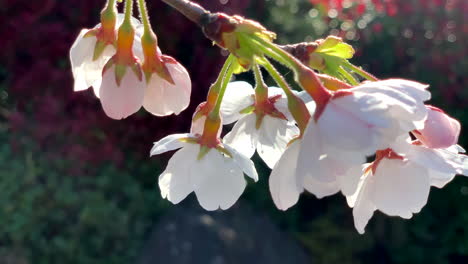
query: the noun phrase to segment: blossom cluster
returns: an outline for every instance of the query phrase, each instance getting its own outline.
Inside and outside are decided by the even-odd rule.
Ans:
[[[333,36],[308,45],[300,45],[303,57],[298,60],[271,42],[275,35],[257,23],[237,16],[231,17],[224,14],[213,14],[214,26],[204,25],[203,30],[218,45],[231,53],[208,94],[206,102],[201,103],[194,114],[190,133],[170,135],[154,143],[150,156],[176,150],[158,180],[162,196],[176,205],[194,191],[201,206],[207,210],[228,209],[238,200],[246,187],[245,175],[256,182],[259,176],[251,159],[255,151],[270,169],[269,186],[273,201],[279,209],[286,210],[297,203],[300,194],[306,191],[320,198],[342,192],[353,211],[355,227],[361,234],[376,209],[388,215],[410,218],[426,204],[431,186],[442,188],[458,174],[468,175],[468,158],[457,143],[461,127],[459,122],[446,114],[441,109],[425,104],[431,97],[428,86],[411,80],[397,79],[379,80],[346,61],[353,56],[354,49]],[[149,28],[144,5],[140,4],[143,24],[131,16],[131,1],[126,1],[125,15],[115,15],[115,5],[106,6],[101,16],[102,23],[90,30],[82,30],[70,52],[76,92],[92,86],[106,114],[115,119],[125,118],[143,107],[149,112],[159,116],[179,113],[189,105],[191,87],[188,73],[175,59],[161,54],[154,34]],[[293,70],[298,84],[304,91],[294,91],[266,57],[277,60]],[[256,81],[255,87],[244,81],[229,82],[233,74],[252,70]],[[270,74],[279,87],[267,87],[263,80],[261,67]],[[232,129],[222,138],[223,125],[233,124]],[[368,81],[360,81],[352,73],[364,77]]]

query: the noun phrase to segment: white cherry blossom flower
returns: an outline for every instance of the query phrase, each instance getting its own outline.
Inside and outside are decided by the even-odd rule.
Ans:
[[[344,177],[354,171],[358,171],[367,156],[374,154],[376,150],[386,148],[400,136],[413,130],[422,128],[427,114],[423,101],[430,99],[430,93],[425,90],[427,86],[413,81],[394,79],[366,83],[351,89],[336,93],[330,100],[316,120],[311,120],[304,134],[297,164],[295,168],[299,183],[305,182],[305,178],[312,177],[323,184],[338,185],[343,194],[348,195],[355,192],[359,178],[355,176]],[[317,190],[315,194],[322,197],[323,192]]]
[[[143,107],[149,112],[157,116],[165,116],[173,114],[177,115],[182,111],[187,108],[190,102],[191,88],[191,82],[189,74],[182,64],[173,59],[167,60],[165,64],[171,76],[174,83],[171,83],[161,77],[157,74],[153,74],[146,86],[145,94],[143,103]]]
[[[189,74],[183,65],[173,58],[167,55],[163,55],[159,47],[156,47],[156,52],[151,54],[156,55],[146,60],[145,55],[141,46],[135,50],[135,56],[142,62],[144,74],[148,75],[143,104],[145,110],[156,116],[165,116],[173,114],[177,115],[182,111],[188,107],[190,101],[191,89],[191,80]],[[137,27],[136,32],[144,32],[144,28],[141,24]],[[152,49],[151,45],[146,48]]]
[[[252,157],[256,150],[267,165],[268,167],[272,168],[281,156],[290,140],[299,135],[299,130],[294,123],[290,113],[287,109],[287,100],[285,94],[280,88],[272,87],[268,88],[269,100],[262,105],[255,101],[255,92],[253,88],[249,83],[243,81],[229,82],[221,108],[221,112],[223,116],[224,123],[227,124],[237,121],[230,132],[224,137],[224,142],[248,157]]]
[[[190,134],[174,134],[166,137],[155,143],[151,151],[151,156],[174,150],[179,149],[171,158],[165,170],[159,177],[159,185],[162,197],[176,204],[186,198],[191,192],[195,192],[197,198],[201,206],[207,210],[227,209],[235,203],[243,192],[246,186],[246,181],[244,178],[244,173],[255,181],[259,179],[252,161],[229,146],[225,144],[221,146],[229,153],[229,155],[214,148],[210,149],[201,159],[198,158],[200,145],[196,143],[197,137]]]
[[[441,188],[453,179],[456,174],[468,174],[467,156],[458,153],[461,148],[455,145],[446,149],[431,149],[415,142],[411,144],[409,137],[407,140],[399,141],[391,147],[396,149],[389,149],[378,151],[376,159],[373,163],[364,165],[363,170],[364,174],[361,178],[356,193],[347,196],[348,205],[353,208],[353,213],[355,226],[359,233],[364,233],[365,227],[372,216],[374,211],[378,210],[390,216],[397,216],[407,219],[411,218],[414,213],[418,213],[427,202],[430,186]]]
[[[102,72],[104,67],[107,62],[116,52],[114,45],[110,44],[106,46],[98,58],[94,60],[93,58],[96,45],[98,38],[94,35],[86,35],[91,30],[95,30],[101,27],[100,23],[92,29],[82,29],[73,44],[70,50],[70,60],[72,72],[74,79],[74,91],[80,91],[85,90],[92,86],[96,96],[99,97],[99,90],[102,79]],[[122,23],[124,19],[124,14],[117,14],[116,28],[118,28]],[[136,18],[132,18],[132,24],[135,26],[141,24]],[[134,49],[141,45],[137,36],[134,45]],[[137,31],[137,35],[142,33]]]
[[[141,108],[144,97],[145,87],[145,82],[141,75],[129,68],[128,67],[119,84],[117,81],[115,67],[117,66],[112,66],[104,72],[101,86],[99,91],[99,95],[102,107],[107,116],[116,120],[123,119],[137,112]]]

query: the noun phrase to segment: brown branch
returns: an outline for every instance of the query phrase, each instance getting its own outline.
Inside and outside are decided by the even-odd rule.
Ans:
[[[161,0],[172,7],[178,11],[190,20],[200,26],[202,26],[203,22],[207,19],[206,17],[210,15],[210,12],[205,9],[199,5],[191,1],[187,0]]]

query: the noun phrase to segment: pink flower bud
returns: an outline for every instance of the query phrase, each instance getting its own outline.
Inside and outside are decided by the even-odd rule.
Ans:
[[[451,146],[457,143],[460,132],[461,127],[459,122],[446,114],[441,110],[435,107],[431,106],[427,106],[428,110],[428,115],[425,124],[424,129],[415,131],[414,132],[415,137],[421,141],[425,146],[432,148],[446,148]]]

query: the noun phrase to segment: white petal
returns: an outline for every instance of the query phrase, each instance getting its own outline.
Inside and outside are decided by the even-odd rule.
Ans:
[[[427,110],[423,102],[430,98],[430,93],[425,90],[428,86],[416,82],[398,79],[391,79],[389,80],[367,83],[350,90],[363,92],[384,98],[384,102],[391,107],[389,114],[393,115],[397,119],[403,128],[409,131],[413,129],[420,129],[424,127],[424,121],[427,115]]]
[[[159,155],[159,154],[174,150],[183,147],[185,143],[180,140],[180,139],[185,138],[192,137],[190,134],[186,133],[182,134],[175,134],[169,135],[154,143],[154,144],[150,152],[150,156]]]
[[[253,162],[252,162],[250,158],[240,153],[233,148],[228,145],[225,144],[224,146],[232,155],[235,162],[244,173],[251,178],[256,182],[258,181],[258,175],[255,167]]]
[[[353,166],[349,168],[345,174],[338,174],[337,176],[337,180],[339,184],[341,192],[346,196],[351,195],[355,192],[358,186],[359,181],[363,173],[363,168],[361,164],[357,164],[356,166]]]
[[[93,57],[96,41],[96,37],[90,37],[82,38],[88,31],[88,29],[83,29],[75,41],[70,50],[70,59],[72,71],[75,82],[74,87],[74,91],[79,91],[87,89],[91,86],[99,86],[102,79],[102,71],[104,66],[113,54],[115,54],[115,49],[113,46],[109,45],[105,48],[101,56],[97,60],[93,61]]]
[[[191,178],[198,201],[203,208],[211,211],[220,208],[224,210],[232,206],[238,199],[244,190],[246,185],[243,173],[232,158],[226,157],[212,148],[201,160],[195,162],[190,171],[191,174]]]
[[[452,181],[456,175],[457,174],[443,173],[431,170],[429,170],[430,182],[431,186],[434,186],[438,188],[442,188],[448,183]]]
[[[433,151],[435,152],[441,157],[456,170],[458,174],[462,174],[463,175],[468,176],[468,157],[467,155],[456,153],[461,149],[457,148],[448,148],[446,149],[434,149]]]
[[[386,110],[386,106],[380,102],[377,98],[357,93],[351,96],[344,96],[330,101],[318,121],[319,128],[324,141],[346,151],[354,151],[362,153],[365,155],[370,155],[376,151],[380,144],[382,139],[381,130],[390,126],[390,122],[381,116]]]
[[[273,117],[269,116],[265,116],[263,120],[258,134],[257,151],[260,156],[269,168],[273,168],[285,150],[289,141],[299,134],[299,129],[295,125],[288,121]]]
[[[138,111],[141,107],[143,102],[145,86],[146,86],[143,80],[139,80],[135,73],[128,67],[127,70],[123,78],[122,78],[120,86],[117,85],[115,77],[115,66],[113,66],[106,71],[103,77],[103,81],[99,92],[102,106],[106,114],[113,119],[123,119]]]
[[[253,105],[254,101],[252,95],[254,95],[254,91],[252,87],[249,83],[242,81],[236,81],[228,84],[221,106],[221,113],[223,117],[223,124],[229,124],[234,122],[242,116],[239,112],[249,106]]]
[[[429,100],[431,96],[430,92],[427,91],[428,85],[419,83],[414,81],[401,79],[386,79],[388,80],[383,80],[375,82],[367,82],[355,88],[363,89],[379,87],[391,88],[404,93],[418,101],[425,101]]]
[[[275,102],[274,107],[280,112],[284,114],[286,118],[290,121],[294,121],[294,119],[288,108],[288,102],[287,98],[284,94],[284,92],[283,91],[283,96]],[[315,103],[307,92],[303,91],[299,92],[295,91],[293,91],[296,96],[303,100],[307,107],[309,111],[309,112],[313,113],[315,110]],[[268,88],[271,89],[273,88]],[[275,88],[278,89],[280,88]]]
[[[453,154],[447,151],[432,149],[422,146],[411,145],[405,157],[411,161],[416,163],[423,167],[436,171],[444,173],[453,174],[457,173],[456,167],[453,163],[458,164],[457,159],[458,154]]]
[[[256,120],[256,114],[249,114],[239,119],[232,129],[224,138],[224,143],[230,146],[250,159],[253,155],[257,144],[258,132],[255,126]]]
[[[182,111],[189,105],[191,92],[191,83],[189,74],[184,67],[180,64],[167,63],[166,65],[172,77],[175,84],[174,85],[168,82],[155,73],[152,76],[147,86],[143,103],[143,106],[146,110],[154,115],[163,116],[174,114],[178,115]]]
[[[392,216],[399,216],[403,218],[411,218],[413,213],[419,212],[426,203],[428,198],[430,187],[428,170],[413,163],[394,159],[383,159],[379,164],[373,178],[374,182],[370,190],[372,199],[376,207],[385,214]]]
[[[197,155],[197,148],[193,145],[181,149],[175,153],[169,161],[166,169],[159,177],[159,185],[161,192],[161,196],[176,204],[183,200],[185,197],[193,191],[193,187],[190,178],[190,171],[193,167],[193,164]]]
[[[296,140],[287,148],[278,162],[274,167],[269,178],[269,187],[272,198],[278,209],[285,210],[297,203],[299,196],[303,189],[298,187],[296,176],[294,172],[296,168],[296,164],[301,143],[300,140]]]
[[[365,228],[369,220],[371,219],[376,208],[372,202],[370,192],[370,187],[373,183],[372,175],[370,174],[362,177],[359,183],[357,191],[351,196],[347,196],[347,200],[349,205],[353,208],[353,213],[354,223],[355,227],[360,234],[362,234],[365,232]]]
[[[315,179],[317,178],[311,177],[305,177],[302,183],[304,188],[309,192],[315,195],[318,199],[335,194],[340,191],[340,187],[337,181],[327,182],[319,181]]]
[[[331,146],[327,145],[323,139],[323,135],[321,131],[319,131],[318,126],[314,121],[310,121],[303,137],[302,142],[303,146],[300,151],[297,166],[297,175],[301,183],[307,177],[312,177],[317,181],[330,183],[337,181],[337,176],[346,174],[348,170],[356,166],[360,166],[365,160],[365,156],[362,154],[335,149]]]

